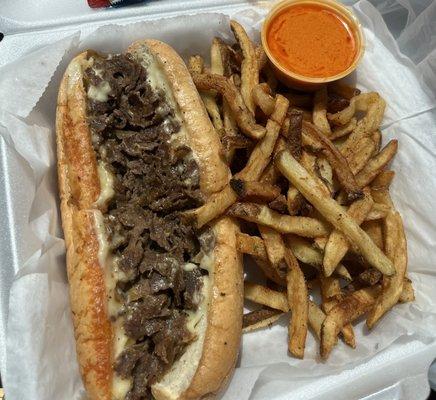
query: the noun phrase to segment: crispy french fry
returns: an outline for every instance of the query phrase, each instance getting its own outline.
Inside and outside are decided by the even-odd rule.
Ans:
[[[277,211],[282,214],[286,214],[288,212],[286,196],[285,196],[281,194],[278,196],[272,201],[268,203],[269,208],[273,210]]]
[[[268,256],[266,250],[264,242],[260,237],[255,236],[251,236],[247,234],[241,233],[237,233],[236,240],[237,246],[237,250],[243,254],[248,254],[263,260],[268,260]]]
[[[263,173],[260,178],[260,182],[274,185],[277,181],[280,175],[278,171],[275,167],[273,162],[271,162],[265,169]]]
[[[208,113],[215,128],[219,133],[223,127],[222,121],[220,115],[219,109],[215,100],[216,93],[209,91],[207,92],[201,92],[201,97]],[[200,74],[203,72],[204,66],[204,61],[202,57],[198,55],[190,57],[188,64],[188,68],[191,74],[191,75]]]
[[[350,200],[356,199],[361,196],[361,191],[352,172],[351,171],[346,160],[329,139],[313,125],[303,121],[303,135],[308,135],[322,148],[322,152],[334,170],[339,181],[347,193]]]
[[[366,186],[372,182],[375,178],[392,159],[396,153],[398,148],[398,144],[397,140],[392,140],[385,146],[379,154],[371,158],[367,164],[356,176],[356,180],[359,186],[362,187]]]
[[[371,185],[371,188],[375,190],[384,189],[389,189],[391,183],[395,175],[394,171],[385,170],[387,171],[383,171],[372,181]]]
[[[220,111],[216,101],[216,92],[212,91],[207,92],[209,93],[201,93],[201,96],[205,105],[207,111],[215,128],[218,132],[222,132],[223,126],[223,122],[221,118]],[[224,75],[224,69],[221,52],[221,42],[218,38],[214,38],[212,42],[210,55],[211,59],[211,65],[210,69],[211,73],[220,75]],[[197,73],[201,73],[201,70]]]
[[[188,63],[188,69],[191,74],[192,75],[197,74],[201,74],[203,71],[204,66],[204,62],[203,58],[200,55],[190,56]]]
[[[356,341],[353,327],[351,323],[347,323],[349,324],[346,324],[342,327],[341,332],[343,339],[346,344],[352,348],[356,348]],[[341,299],[333,299],[323,303],[324,311],[328,313],[329,311],[337,305],[340,300]]]
[[[212,42],[210,53],[211,53],[211,72],[214,73],[221,75],[224,75],[224,71],[223,54],[222,55],[223,49],[223,45],[222,40],[216,37],[215,37]]]
[[[312,117],[313,119],[313,124],[319,128],[325,135],[329,136],[331,132],[331,128],[327,119],[327,101],[328,99],[326,86],[323,86],[322,88],[315,92],[314,99],[314,104]]]
[[[293,109],[297,110],[303,113],[303,121],[309,122],[312,123],[312,115],[310,111],[297,107],[293,107]]]
[[[201,93],[201,96],[204,104],[211,120],[217,132],[222,132],[223,128],[223,124],[218,106],[214,95],[209,93]]]
[[[286,271],[285,258],[285,245],[280,233],[271,228],[265,226],[259,225],[258,228],[265,245],[267,255],[268,259],[273,266],[277,269],[282,271]]]
[[[329,189],[330,192],[333,193],[334,189],[333,175],[333,171],[331,166],[327,160],[324,156],[318,156],[315,162],[315,167],[319,177],[326,185]]]
[[[337,95],[341,97],[345,98],[349,100],[356,96],[360,94],[361,92],[360,90],[345,83],[340,81],[336,81],[331,83],[328,85],[328,91]]]
[[[229,153],[236,149],[240,149],[252,147],[252,143],[250,139],[236,132],[229,134],[227,134],[227,130],[225,127],[225,135],[221,137],[221,142],[224,150],[226,154],[226,158],[229,160],[231,159]]]
[[[246,165],[242,171],[236,175],[241,179],[254,181],[259,179],[259,178],[271,160],[271,155],[275,147],[277,139],[279,135],[281,125],[286,115],[289,103],[282,95],[276,95],[275,109],[267,123],[265,136],[254,148]]]
[[[235,136],[238,132],[238,128],[235,119],[232,115],[228,103],[224,99],[223,104],[223,123],[224,129],[227,135],[230,136]]]
[[[256,48],[255,50],[258,63],[258,70],[261,71],[266,65],[268,61],[267,55],[263,49],[263,47],[260,43]]]
[[[361,227],[381,250],[384,250],[383,232],[382,227],[381,221],[376,220],[374,221],[364,221],[361,226]]]
[[[259,83],[259,66],[254,45],[248,36],[244,28],[236,21],[232,20],[230,24],[231,29],[242,50],[243,59],[241,65],[241,94],[245,103],[253,115],[256,108],[255,107],[252,95],[254,87]]]
[[[399,300],[403,291],[404,279],[407,268],[407,244],[402,221],[398,212],[391,212],[386,218],[386,228],[394,230],[394,232],[387,232],[385,241],[386,251],[393,261],[396,269],[396,275],[392,277],[383,277],[382,291],[381,295],[377,298],[374,306],[371,310],[367,318],[367,326],[371,329],[387,311],[391,309]],[[387,220],[392,218],[392,227],[388,227]],[[392,240],[389,236],[393,236]]]
[[[301,158],[302,150],[302,130],[303,114],[300,110],[292,109],[288,113],[289,121],[289,125],[287,130],[284,136],[286,137],[292,155],[298,160]]]
[[[382,142],[382,135],[380,131],[381,130],[375,130],[371,135],[371,140],[374,142],[375,146],[374,155],[376,155],[380,150]]]
[[[396,249],[399,243],[399,234],[400,234],[398,222],[394,210],[387,215],[384,221],[383,228],[384,233],[384,237],[385,251],[388,257],[394,262],[396,254]]]
[[[322,181],[316,172],[316,156],[311,153],[307,151],[303,150],[301,158],[301,163],[304,167],[310,174],[312,177],[317,183],[319,187],[323,192],[326,196],[331,196],[331,193],[329,189],[326,184]]]
[[[319,132],[319,129],[314,126],[312,122],[310,122],[306,121],[303,116],[302,137],[302,145],[305,151],[310,152],[316,154],[320,152],[323,148],[316,136],[312,135],[307,131],[313,129],[315,129],[316,128]]]
[[[241,233],[237,233],[237,248],[240,253],[251,255],[256,263],[263,272],[267,278],[281,286],[286,286],[285,273],[282,269],[283,265],[279,264],[274,266],[269,261],[264,241],[261,238]]]
[[[288,106],[288,101],[282,96],[278,95],[276,98],[275,110],[268,121],[266,135],[254,148],[246,165],[242,171],[235,175],[235,178],[250,181],[258,181],[271,159],[271,155],[274,149],[280,129],[280,125],[285,117]],[[202,226],[220,215],[237,200],[237,195],[228,184],[223,190],[211,196],[209,200],[202,206],[194,210],[185,213],[188,218],[194,219],[198,228]]]
[[[229,45],[223,43],[222,50],[224,70],[224,75],[227,77],[234,75],[236,75],[239,77],[241,70],[241,65],[243,57],[240,49],[236,49]],[[234,83],[239,87],[241,84]]]
[[[322,310],[317,304],[310,300],[309,299],[308,306],[308,319],[309,325],[312,330],[315,334],[318,339],[322,338],[321,337],[321,330],[322,324],[326,316],[324,312]]]
[[[335,125],[342,126],[348,124],[353,117],[357,111],[367,111],[370,105],[378,101],[379,97],[378,93],[371,92],[369,93],[364,93],[357,95],[350,99],[350,103],[348,107],[334,114],[327,114],[328,120]]]
[[[371,139],[372,138],[364,137],[359,140],[354,148],[354,152],[351,151],[343,155],[347,161],[350,168],[351,172],[355,175],[363,169],[373,155],[374,151],[376,147],[374,143]]]
[[[415,300],[414,290],[412,284],[411,280],[407,278],[405,278],[403,284],[403,289],[400,296],[399,301],[401,303],[411,302]]]
[[[284,138],[280,135],[279,135],[275,145],[274,147],[272,159],[273,160],[276,155],[281,151],[285,149],[289,148]]]
[[[254,104],[259,107],[266,116],[268,116],[272,114],[274,110],[275,105],[275,101],[273,97],[268,93],[264,89],[263,84],[257,84],[253,89],[253,93],[252,93]]]
[[[294,109],[288,112],[288,125],[285,129],[285,133],[284,135],[287,139],[288,147],[292,154],[296,159],[300,160],[302,155],[302,128],[303,116],[301,111]],[[287,207],[290,215],[296,215],[304,203],[304,199],[298,191],[289,184],[287,195]]]
[[[373,305],[380,290],[380,286],[373,286],[375,287],[364,288],[346,295],[340,302],[329,311],[322,325],[321,334],[321,357],[326,359],[337,342],[338,334],[345,325],[350,323],[358,318],[369,310]]]
[[[331,275],[347,252],[349,248],[349,242],[343,233],[337,229],[336,229],[331,232],[324,250],[323,271],[325,276],[328,277]],[[367,187],[364,191],[364,197],[351,204],[347,211],[348,216],[354,220],[357,225],[360,225],[370,211],[373,203],[369,190]]]
[[[260,182],[262,182],[271,184],[275,184],[279,178],[280,174],[276,168],[275,167],[273,162],[270,162],[261,175],[260,180]],[[283,139],[279,136],[274,146],[272,158],[273,159],[277,153],[287,147]]]
[[[327,243],[328,237],[317,237],[319,238],[315,238],[313,243],[313,247],[322,252],[324,252],[325,247]]]
[[[329,136],[330,139],[333,140],[343,137],[351,133],[356,127],[357,123],[357,119],[353,117],[353,118],[349,119],[351,120],[345,125],[334,128]]]
[[[281,128],[280,132],[283,137],[287,137],[290,125],[290,118],[289,111],[285,118],[281,127]]]
[[[295,235],[287,235],[285,238],[285,242],[287,246],[291,249],[293,253],[299,261],[312,266],[319,270],[321,269],[323,257],[321,251],[313,247],[307,240]],[[351,280],[352,279],[349,273],[343,265],[339,264],[335,272],[341,277],[347,280]]]
[[[375,131],[379,129],[383,117],[386,104],[384,100],[378,95],[377,99],[369,104],[366,116],[360,120],[358,122],[356,127],[353,131],[348,137],[341,148],[341,152],[347,151],[348,149],[353,147],[358,140],[362,137],[371,135]]]
[[[366,216],[365,219],[366,221],[382,219],[386,217],[387,214],[391,209],[392,208],[384,204],[378,203],[374,203],[370,211]]]
[[[281,292],[275,291],[264,286],[256,284],[249,282],[244,282],[244,298],[259,304],[278,310],[285,312],[289,312],[289,307],[287,297],[285,293]]]
[[[212,122],[221,137],[222,155],[232,172],[229,182],[221,191],[210,195],[204,205],[183,215],[199,228],[215,218],[226,215],[257,224],[260,237],[239,233],[236,242],[238,252],[249,255],[266,276],[267,286],[245,283],[245,298],[257,302],[262,308],[244,315],[243,333],[272,326],[284,313],[290,313],[288,349],[292,355],[303,358],[308,325],[320,341],[321,358],[327,358],[340,336],[352,348],[356,342],[351,322],[367,313],[367,324],[370,329],[395,304],[414,300],[413,286],[407,276],[407,251],[401,218],[394,207],[388,190],[395,174],[385,168],[396,154],[398,143],[394,139],[381,149],[382,135],[379,129],[384,115],[385,101],[377,92],[362,93],[356,88],[341,82],[330,83],[314,93],[301,93],[280,85],[262,47],[253,44],[242,26],[233,20],[230,26],[238,43],[230,45],[215,37],[210,48],[211,63],[209,69],[200,56],[191,57],[188,67]],[[322,300],[321,307],[309,299],[308,290],[320,288]],[[236,149],[243,149],[240,160],[233,160]],[[299,261],[304,265],[304,274],[311,280],[307,285]],[[341,287],[342,278],[348,281],[347,287]],[[241,223],[250,231],[251,224]]]
[[[246,181],[239,179],[232,179],[230,182],[231,188],[235,191],[239,198],[247,201],[251,201],[270,202],[280,195],[280,187],[256,181]]]
[[[306,340],[308,323],[308,294],[304,276],[295,257],[289,249],[285,253],[285,259],[288,266],[287,283],[287,293],[289,306],[292,311],[288,329],[289,335],[288,349],[293,356],[300,358],[304,357],[305,344]]]
[[[340,111],[349,106],[350,101],[340,96],[329,94],[328,96],[327,107],[327,111],[330,113],[335,113]]]
[[[266,251],[268,258],[272,265],[278,266],[284,261],[285,257],[285,244],[280,233],[271,228],[267,227],[268,226],[258,225],[259,231],[265,244]]]
[[[286,285],[285,273],[279,268],[274,267],[269,261],[268,259],[262,259],[253,257],[254,261],[268,279],[278,285],[285,287]]]
[[[377,270],[371,267],[364,271],[359,274],[357,279],[363,284],[366,285],[373,286],[378,283],[381,279],[382,278],[382,274]]]
[[[288,190],[286,199],[287,201],[287,207],[289,215],[293,216],[294,215],[298,214],[305,200],[295,187],[291,186]]]
[[[383,188],[377,189],[372,188],[371,190],[371,194],[375,202],[383,206],[387,209],[393,210],[394,206],[388,190],[388,189]]]
[[[189,220],[193,220],[195,225],[200,228],[212,220],[223,214],[229,206],[230,207],[237,199],[237,195],[230,186],[231,185],[226,185],[221,191],[211,195],[207,202],[203,205],[194,210],[187,211],[184,216]]]
[[[278,155],[275,159],[275,164],[281,172],[303,195],[321,214],[328,221],[336,228],[345,234],[348,240],[356,245],[366,260],[373,266],[388,276],[395,274],[395,270],[392,263],[372,241],[369,237],[335,200],[324,195],[316,182],[306,170],[295,160],[289,152],[285,150]]]
[[[264,309],[253,311],[243,315],[243,327],[242,332],[246,333],[268,327],[271,327],[274,323],[280,319],[283,314],[283,312],[277,310],[264,308]]]
[[[226,138],[230,139],[230,143],[234,138],[240,137],[245,139],[246,143],[249,141],[249,138],[241,136],[238,132],[238,127],[235,119],[232,113],[229,105],[225,99],[222,99],[222,105],[223,125]],[[224,156],[227,161],[228,166],[233,160],[235,149],[239,147],[229,146],[225,148]],[[229,78],[233,83],[233,76]],[[221,46],[221,52],[224,48],[224,46]],[[223,142],[223,138],[221,138],[222,144]],[[244,147],[248,147],[248,145],[244,145]],[[222,59],[224,56],[222,52]]]
[[[321,274],[319,277],[320,281],[321,295],[322,295],[323,303],[329,300],[334,299],[339,299],[341,296],[341,288],[339,280],[337,278],[329,277],[325,277]]]
[[[268,208],[267,206],[253,203],[234,203],[228,210],[227,214],[231,216],[243,219],[247,221],[252,222],[272,228],[281,233],[286,234],[293,233],[301,236],[312,237],[324,236],[328,231],[328,227],[322,222],[313,218],[282,215]]]
[[[323,277],[321,273],[320,278],[320,284],[322,299],[322,308],[324,312],[328,313],[343,297],[342,292],[338,278],[327,277]],[[351,324],[346,324],[341,330],[343,338],[346,344],[355,349],[355,337],[353,328]]]
[[[244,134],[257,140],[261,139],[265,135],[266,131],[265,128],[255,123],[254,117],[245,104],[242,97],[234,83],[230,79],[220,75],[214,74],[193,74],[193,79],[195,84],[199,90],[215,90],[222,95],[229,106],[231,112],[241,130]]]

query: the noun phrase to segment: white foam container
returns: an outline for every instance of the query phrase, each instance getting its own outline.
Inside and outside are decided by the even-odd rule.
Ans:
[[[124,24],[138,21],[199,12],[219,12],[231,14],[254,4],[261,6],[267,5],[268,1],[208,0],[170,0],[150,1],[145,4],[114,9],[90,9],[85,0],[38,0],[34,1],[22,0],[0,0],[0,31],[6,35],[0,45],[0,67],[18,59],[30,51],[58,40],[78,30],[85,34],[90,33],[100,26],[110,23]],[[336,375],[300,380],[292,388],[293,398],[305,398],[314,400],[337,399],[395,400],[426,399],[429,392],[428,369],[436,354],[436,345],[427,345],[419,341],[413,341],[401,346],[391,347],[353,368]],[[0,136],[0,292],[0,368],[4,369],[5,353],[5,337],[9,291],[14,276],[22,264],[35,251],[35,243],[24,242],[20,240],[24,233],[21,227],[27,227],[27,222],[23,217],[30,206],[31,199],[22,189],[22,181],[28,179],[25,174],[13,174],[18,164],[17,154],[9,149]],[[286,399],[290,397],[284,396],[279,399]],[[351,0],[345,3],[355,3]]]

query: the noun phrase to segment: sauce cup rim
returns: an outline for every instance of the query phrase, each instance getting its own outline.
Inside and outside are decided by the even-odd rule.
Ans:
[[[335,0],[285,0],[275,5],[269,12],[263,22],[261,32],[261,40],[263,48],[270,62],[285,75],[295,80],[303,82],[316,84],[332,82],[340,79],[348,75],[356,69],[365,51],[365,38],[361,24],[353,12],[347,7]],[[315,4],[332,9],[349,23],[353,33],[357,41],[358,46],[356,55],[351,65],[346,70],[335,75],[323,77],[312,77],[296,73],[282,66],[275,57],[271,54],[267,39],[267,29],[270,23],[277,14],[285,8],[293,6],[299,4]]]

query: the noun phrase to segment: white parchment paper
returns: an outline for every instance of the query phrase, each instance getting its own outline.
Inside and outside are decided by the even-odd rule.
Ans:
[[[122,26],[109,25],[84,38],[78,32],[6,66],[0,72],[0,133],[9,145],[20,155],[23,166],[30,167],[34,176],[33,184],[28,189],[34,200],[27,219],[41,247],[19,270],[11,290],[7,334],[7,362],[2,375],[8,399],[84,399],[84,393],[75,358],[75,347],[70,316],[64,256],[64,246],[59,223],[55,163],[54,124],[57,89],[64,69],[74,55],[87,48],[108,52],[121,52],[135,39],[151,37],[166,41],[184,56],[196,53],[206,56],[213,36],[229,37],[228,17],[218,14],[198,15]],[[433,206],[436,193],[436,101],[434,95],[436,84],[435,62],[436,51],[424,53],[412,61],[411,43],[417,40],[416,28],[402,35],[401,42],[409,57],[402,54],[378,12],[366,0],[355,4],[355,10],[365,28],[367,47],[364,58],[353,78],[363,90],[377,90],[387,101],[388,105],[383,126],[384,143],[393,138],[399,138],[399,151],[392,166],[396,173],[391,193],[406,225],[409,250],[409,275],[415,286],[416,302],[396,306],[370,334],[362,322],[356,327],[357,347],[354,351],[340,343],[326,363],[321,363],[317,354],[318,345],[309,334],[305,360],[296,360],[287,355],[287,332],[285,320],[268,330],[244,335],[240,359],[234,377],[225,395],[225,400],[276,398],[293,394],[295,381],[313,380],[320,376],[336,374],[359,365],[388,347],[414,341],[430,344],[436,340],[436,228]],[[251,34],[256,35],[265,8],[238,13],[235,17],[248,26]]]

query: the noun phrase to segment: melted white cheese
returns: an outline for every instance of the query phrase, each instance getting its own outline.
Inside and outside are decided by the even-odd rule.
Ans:
[[[98,210],[94,210],[95,228],[99,244],[99,249],[98,256],[100,265],[104,268],[106,289],[108,297],[108,311],[109,317],[116,317],[120,309],[121,305],[115,298],[114,292],[117,282],[127,280],[127,275],[118,268],[118,259],[116,256],[112,255],[110,246],[108,242],[106,230],[104,224],[103,214]]]
[[[214,256],[213,251],[207,254],[204,254],[200,262],[200,268],[209,272],[209,274],[213,272],[212,269],[212,268],[214,264]]]
[[[186,272],[192,271],[197,267],[196,264],[191,263],[187,263],[183,265],[183,266],[184,271],[188,271]]]
[[[194,301],[200,301],[198,307],[196,311],[192,311],[188,310],[186,313],[188,314],[187,321],[187,329],[191,332],[195,334],[197,333],[197,329],[198,325],[202,318],[206,317],[208,306],[208,293],[210,289],[209,285],[211,280],[205,275],[202,279],[203,284],[201,293],[196,294],[200,297],[198,299],[194,299]]]
[[[104,221],[103,214],[98,210],[94,210],[95,229],[99,245],[98,259],[100,264],[104,269],[106,289],[108,297],[108,313],[109,317],[116,317],[120,309],[121,305],[116,299],[114,295],[114,291],[116,284],[123,276],[118,270],[117,266],[117,260],[111,253],[107,238],[107,234],[104,225]],[[114,360],[122,352],[129,340],[124,331],[121,320],[119,320],[113,324],[114,336]],[[124,400],[124,399],[132,384],[131,379],[122,379],[114,373],[112,386],[113,396],[113,400]]]
[[[176,360],[168,372],[164,375],[160,381],[152,385],[152,392],[156,391],[160,393],[165,393],[169,399],[177,399],[186,389],[186,383],[191,381],[198,367],[199,362],[201,358],[207,325],[207,315],[213,284],[213,273],[207,277],[203,277],[203,285],[201,293],[202,299],[197,311],[188,316],[188,328],[195,333],[197,338],[188,345],[185,351],[177,361]],[[204,263],[210,266],[210,261],[214,262],[211,254]],[[171,385],[171,391],[167,390]]]
[[[115,193],[113,187],[113,182],[114,182],[112,174],[108,170],[103,162],[99,161],[97,166],[100,184],[100,193],[99,197],[95,203],[96,206],[99,207],[105,206],[109,200],[113,197]]]
[[[179,145],[186,144],[187,133],[183,118],[178,104],[175,99],[168,79],[159,63],[159,60],[155,57],[153,55],[146,46],[142,46],[136,55],[141,62],[142,66],[147,70],[147,81],[153,89],[164,94],[168,103],[174,111],[174,117],[180,125],[180,129],[178,133],[172,135],[170,141],[173,145]]]
[[[102,213],[98,210],[94,211],[95,226],[95,230],[99,244],[98,259],[101,267],[107,268],[107,262],[110,254],[110,250],[107,239],[107,235],[106,230],[104,226],[104,222]]]
[[[108,94],[110,93],[111,89],[110,84],[106,81],[102,81],[99,85],[95,86],[94,85],[90,85],[87,92],[88,97],[93,100],[101,102],[106,102],[108,99]]]
[[[104,268],[106,288],[108,295],[108,313],[110,317],[116,317],[122,305],[114,297],[114,290],[118,281],[125,281],[129,278],[117,268],[118,260],[111,253],[104,224],[104,219],[101,211],[95,209],[95,228],[99,243],[99,251],[98,256],[100,264]],[[153,89],[165,94],[168,103],[174,111],[174,117],[180,125],[179,133],[171,135],[170,143],[175,146],[186,144],[187,133],[181,112],[172,92],[171,87],[157,60],[146,48],[142,48],[138,58],[142,58],[142,64],[148,72],[148,82]],[[193,347],[195,353],[201,352],[203,344],[211,287],[212,276],[204,276],[202,289],[198,296],[199,305],[196,311],[188,311],[187,328],[192,332],[197,335],[198,339],[190,344],[187,349]],[[106,204],[114,194],[113,185],[113,178],[104,165],[99,163],[98,167],[101,189],[100,195],[95,205],[99,207]],[[129,338],[125,335],[121,317],[113,324],[114,334],[114,359],[121,353],[129,342]],[[131,379],[122,379],[114,373],[112,387],[113,400],[123,400],[130,389],[132,384]],[[107,81],[103,81],[99,86],[90,86],[87,93],[89,98],[99,101],[107,101],[111,88]],[[183,371],[193,376],[197,367],[196,365],[188,365],[187,350],[173,366],[172,369],[184,364]],[[205,254],[201,257],[200,268],[209,271],[209,275],[211,275],[214,258],[212,254]],[[192,271],[196,266],[192,263],[187,263],[182,267],[187,271]],[[101,70],[93,69],[98,76],[102,77]],[[91,57],[88,65],[92,67],[94,61]],[[196,159],[195,154],[191,153],[192,158]],[[196,359],[200,359],[199,355]]]
[[[100,265],[104,270],[106,288],[108,299],[108,313],[110,318],[117,315],[120,305],[120,304],[115,301],[114,291],[116,283],[114,279],[112,279],[111,272],[114,257],[112,256],[110,247],[107,238],[107,233],[104,224],[103,214],[98,210],[94,210],[95,228],[99,244],[98,258]]]
[[[108,94],[110,93],[111,89],[109,82],[103,80],[99,85],[95,86],[96,85],[90,85],[87,92],[87,95],[90,99],[101,102],[106,102],[108,99]],[[95,74],[102,79],[103,79],[103,71],[94,67],[93,68],[94,62],[94,57],[90,57],[84,64],[82,68],[91,67]]]
[[[99,210],[94,210],[95,225],[95,229],[99,245],[98,257],[100,265],[104,268],[106,289],[108,296],[108,313],[109,317],[116,317],[120,309],[121,305],[116,299],[114,295],[114,290],[117,282],[121,280],[126,280],[126,276],[117,268],[117,258],[112,255],[107,238],[103,215]],[[197,341],[203,340],[204,335],[200,335],[200,331],[204,331],[204,325],[207,318],[207,312],[209,304],[209,293],[211,289],[211,280],[209,276],[202,276],[203,283],[201,293],[198,293],[199,298],[194,300],[198,301],[199,305],[196,311],[187,310],[187,329],[198,337]],[[114,360],[122,352],[130,340],[125,334],[122,324],[122,319],[119,318],[113,325],[114,335]],[[114,373],[112,385],[113,400],[123,400],[130,389],[132,384],[132,379],[122,379]],[[202,255],[200,263],[200,268],[207,270],[211,275],[214,262],[214,255],[212,251],[211,253]],[[185,271],[191,271],[197,266],[192,263],[187,263],[182,266]],[[200,349],[202,348],[202,343],[196,343],[194,347]],[[183,354],[179,362],[186,362]],[[190,366],[195,372],[196,366]]]
[[[113,375],[112,390],[112,399],[115,400],[124,400],[126,396],[132,385],[132,380],[130,379],[125,379],[121,378],[115,374]]]
[[[114,400],[124,400],[127,393],[130,389],[132,385],[132,379],[124,379],[114,374],[113,377],[112,392]],[[121,321],[118,320],[114,325],[114,359],[116,359],[123,350],[128,343],[129,339],[125,334]]]

